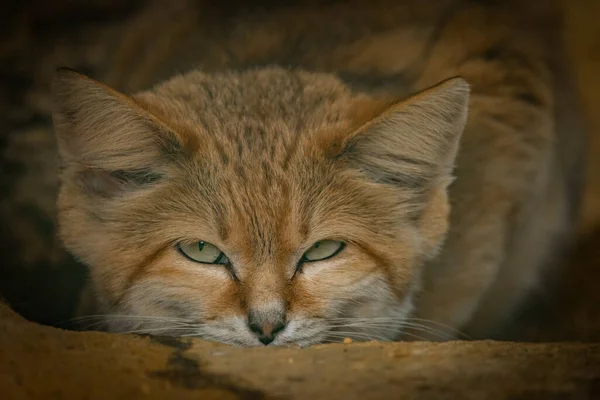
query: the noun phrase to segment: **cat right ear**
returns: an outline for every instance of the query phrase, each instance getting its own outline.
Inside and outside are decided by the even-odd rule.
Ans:
[[[165,163],[167,155],[180,150],[181,144],[177,136],[154,116],[142,108],[132,99],[114,90],[103,84],[69,69],[59,69],[51,86],[54,104],[53,118],[61,163],[68,176],[74,176],[83,187],[97,194],[112,196],[125,189],[150,183],[160,178],[161,165]]]
[[[385,111],[351,134],[343,144],[342,151],[338,156],[350,167],[359,171],[364,178],[400,190],[402,194],[398,197],[408,217],[416,222],[421,236],[421,251],[429,258],[435,256],[441,248],[441,244],[449,228],[448,222],[450,207],[447,189],[453,178],[453,171],[463,131],[466,125],[469,99],[469,85],[462,78],[454,78],[441,83],[390,107]]]
[[[439,185],[446,185],[452,180],[451,176],[458,150],[461,136],[466,123],[469,95],[469,86],[462,78],[454,78],[441,83],[391,107],[356,131],[346,139],[339,157],[347,161],[351,166],[362,171],[367,178],[382,183],[397,186],[420,193]]]

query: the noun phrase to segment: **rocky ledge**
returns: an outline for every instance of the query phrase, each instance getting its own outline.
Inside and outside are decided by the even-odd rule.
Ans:
[[[600,399],[600,344],[531,344],[487,341],[434,343],[364,343],[321,345],[305,349],[293,348],[239,348],[193,339],[159,338],[89,332],[66,331],[28,322],[10,310],[7,306],[0,304],[0,391],[2,399],[182,399],[291,398],[384,399]]]

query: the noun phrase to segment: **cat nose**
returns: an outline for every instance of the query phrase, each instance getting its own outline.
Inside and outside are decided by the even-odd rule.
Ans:
[[[260,342],[266,345],[274,341],[277,334],[285,329],[285,324],[281,321],[274,323],[260,323],[249,319],[248,326],[250,330],[256,334]]]

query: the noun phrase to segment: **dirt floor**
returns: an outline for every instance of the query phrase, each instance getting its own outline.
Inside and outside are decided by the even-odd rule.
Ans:
[[[600,398],[600,344],[518,344],[506,342],[378,343],[319,345],[307,349],[285,348],[239,348],[196,340],[64,331],[26,322],[0,304],[0,391],[5,399],[90,399],[294,399],[456,399],[475,400],[596,399]]]

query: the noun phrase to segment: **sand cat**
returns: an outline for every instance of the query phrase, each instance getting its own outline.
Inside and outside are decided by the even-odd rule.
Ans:
[[[524,7],[518,12],[506,2],[440,1],[434,7],[428,2],[359,1],[252,6],[208,5],[175,1],[166,10],[163,2],[138,17],[114,54],[114,70],[100,82],[70,70],[58,70],[53,86],[54,119],[61,163],[59,207],[60,234],[67,248],[89,267],[96,306],[110,331],[192,336],[243,346],[310,344],[337,341],[347,337],[357,340],[440,339],[489,337],[500,331],[535,287],[549,262],[568,241],[578,191],[570,183],[580,170],[581,133],[572,119],[573,98],[560,50],[560,33],[549,4]]]

